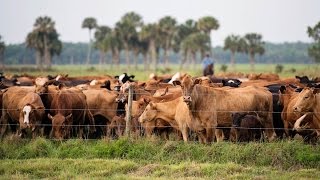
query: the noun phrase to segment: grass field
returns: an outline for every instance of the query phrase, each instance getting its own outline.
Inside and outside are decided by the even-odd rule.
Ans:
[[[54,65],[51,70],[41,72],[35,69],[35,67],[30,65],[16,65],[14,66],[9,66],[3,71],[7,74],[21,74],[26,73],[34,75],[45,75],[52,74],[50,75],[61,74],[69,74],[69,76],[101,75],[119,75],[120,73],[127,72],[130,74],[135,74],[137,80],[147,80],[150,73],[155,72],[151,70],[149,71],[144,71],[142,65],[138,66],[138,71],[131,66],[131,70],[127,70],[125,65],[121,65],[119,69],[114,67],[112,68],[108,65],[92,65],[88,66],[84,65]],[[316,64],[283,64],[283,70],[281,74],[280,72],[280,77],[293,77],[296,75],[307,75],[313,77],[320,76],[320,65]],[[254,73],[275,73],[276,65],[274,64],[256,64]],[[226,72],[234,72],[251,73],[250,66],[249,64],[238,64],[235,66],[235,70],[232,70],[231,66],[227,65],[228,67]],[[164,69],[162,66],[158,68],[157,74],[161,74],[166,73],[172,74],[179,71],[179,65],[171,65],[169,71]],[[202,74],[200,65],[197,65],[196,68],[191,68],[187,69],[185,68],[180,71],[188,73],[194,76],[199,76]],[[221,68],[222,64],[218,64],[215,68],[216,75],[222,73]]]
[[[88,178],[135,179],[148,179],[152,178],[169,179],[201,178],[214,179],[320,179],[320,147],[306,144],[299,141],[282,141],[270,143],[256,143],[238,144],[227,142],[204,145],[190,142],[186,144],[182,142],[153,140],[142,139],[138,140],[122,139],[113,141],[103,140],[78,140],[56,141],[40,138],[32,140],[7,138],[1,141],[0,148],[0,179],[37,179],[41,178],[58,179],[64,179],[77,178],[84,179]]]

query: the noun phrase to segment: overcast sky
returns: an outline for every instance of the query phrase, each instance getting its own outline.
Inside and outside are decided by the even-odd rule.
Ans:
[[[145,23],[155,22],[167,15],[175,17],[180,24],[190,18],[196,20],[204,16],[213,16],[220,22],[220,29],[211,33],[212,41],[213,46],[222,45],[225,37],[231,34],[236,34],[243,35],[249,32],[257,32],[262,34],[265,41],[274,42],[295,42],[297,41],[310,42],[311,40],[306,33],[307,26],[314,26],[320,19],[320,0],[214,0],[112,0],[11,0],[0,0],[0,34],[7,44],[14,43],[20,43],[24,41],[27,33],[31,31],[36,18],[40,16],[47,15],[51,17],[56,23],[56,28],[60,35],[61,40],[71,42],[88,42],[88,33],[87,29],[81,29],[82,20],[87,17],[95,17],[100,25],[107,25],[113,27],[116,22],[127,12],[134,11],[142,16]]]

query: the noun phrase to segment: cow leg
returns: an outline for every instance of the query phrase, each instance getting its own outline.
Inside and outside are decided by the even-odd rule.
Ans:
[[[217,141],[218,142],[222,142],[223,140],[223,130],[221,129],[216,129],[215,134]]]
[[[7,113],[3,110],[1,118],[0,127],[1,125],[0,130],[0,138],[4,138],[3,137],[7,129],[8,123],[8,119],[9,117]]]
[[[214,130],[214,128],[210,127],[208,128],[206,128],[207,142],[209,143],[213,142],[214,136],[214,132],[218,130]]]
[[[188,140],[188,127],[186,125],[182,125],[180,128],[183,138],[184,142],[187,142]]]

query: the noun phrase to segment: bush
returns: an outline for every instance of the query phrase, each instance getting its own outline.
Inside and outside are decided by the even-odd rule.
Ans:
[[[277,64],[275,68],[275,72],[277,73],[281,73],[283,70],[284,69],[283,65],[279,64]]]
[[[223,64],[222,64],[220,68],[221,71],[226,72],[228,67],[227,65]]]

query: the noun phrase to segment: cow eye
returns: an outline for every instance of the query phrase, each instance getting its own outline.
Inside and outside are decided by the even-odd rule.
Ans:
[[[303,98],[307,99],[310,97],[306,96]]]

